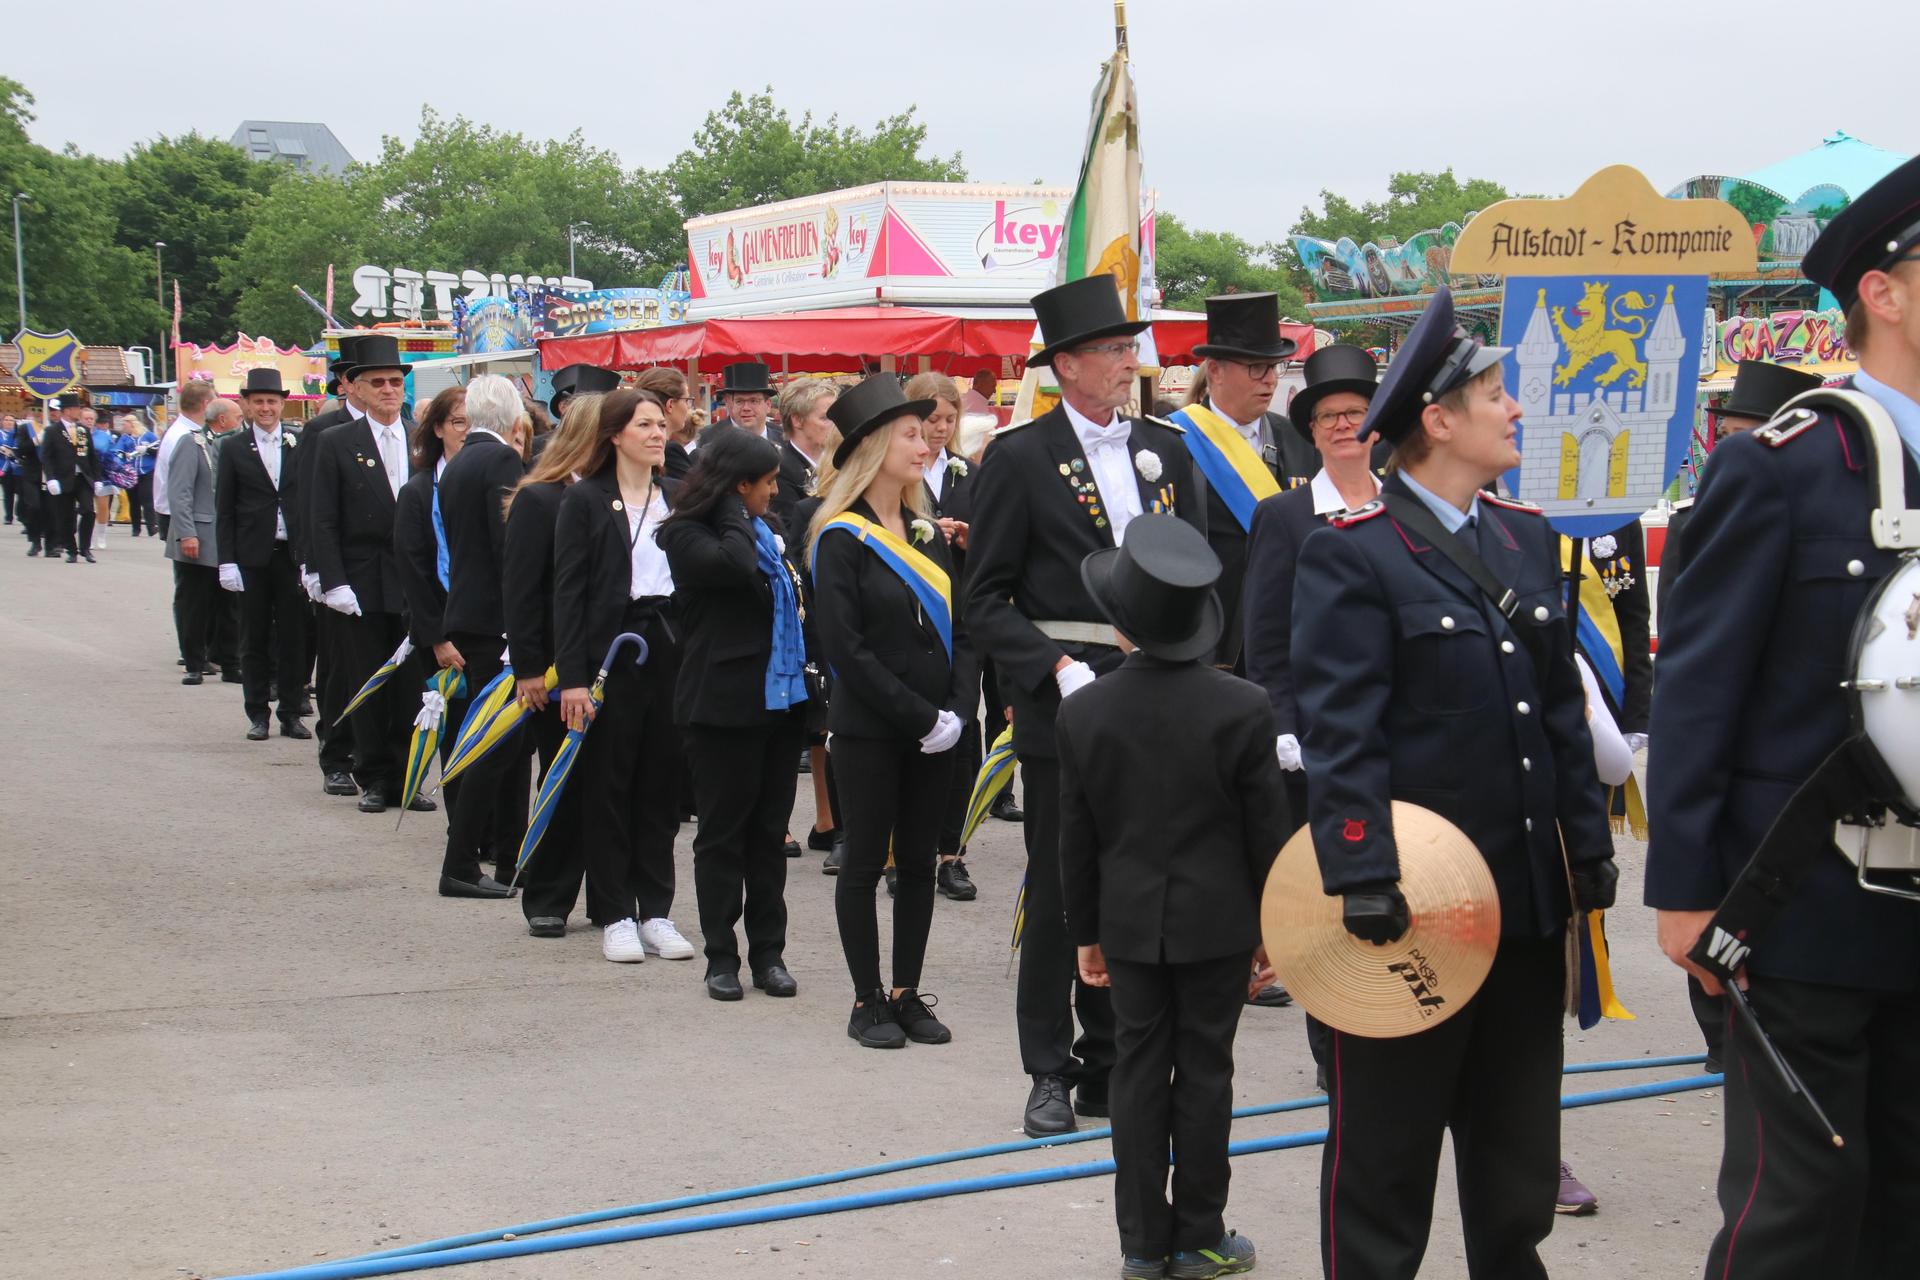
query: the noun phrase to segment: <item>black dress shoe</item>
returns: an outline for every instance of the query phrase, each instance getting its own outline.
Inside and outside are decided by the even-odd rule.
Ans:
[[[197,686],[203,684],[203,677],[199,672],[193,671],[188,671],[188,673],[182,677],[181,684],[191,686]]]
[[[964,861],[958,858],[939,863],[936,878],[937,891],[952,901],[973,901],[977,896],[977,887],[971,879]]]
[[[530,936],[540,938],[559,938],[564,936],[566,931],[566,922],[563,917],[541,916],[528,919],[528,931]]]
[[[303,698],[295,709],[295,715],[299,717],[312,717],[315,713],[315,708],[310,699]]]
[[[705,984],[708,995],[714,1000],[731,1002],[743,1000],[743,990],[736,973],[723,972],[706,975]]]
[[[841,829],[836,827],[825,832],[815,829],[809,831],[806,843],[809,850],[820,852],[828,852],[833,848],[834,844],[841,836]]]
[[[1010,792],[1003,792],[990,805],[989,812],[992,817],[1005,821],[1019,823],[1024,821],[1024,812],[1016,802]]]
[[[87,550],[80,553],[82,559],[91,564],[97,563],[96,559],[91,550]]]
[[[291,739],[306,740],[313,738],[313,733],[304,726],[298,718],[281,721],[280,735]]]
[[[383,792],[371,788],[363,793],[358,803],[359,812],[374,814],[383,813],[388,809],[387,801]]]
[[[348,772],[340,771],[325,774],[322,791],[327,795],[342,796],[353,796],[358,794],[359,789]]]
[[[1282,984],[1275,983],[1262,989],[1247,999],[1245,1003],[1250,1006],[1268,1008],[1278,1008],[1290,1006],[1294,1001]]]
[[[437,811],[437,803],[423,795],[416,795],[412,802],[407,805],[407,811],[418,812],[432,812]]]
[[[846,843],[844,835],[836,839],[831,850],[823,861],[821,869],[823,875],[838,876],[846,851]]]
[[[42,554],[41,549],[37,544],[30,546],[26,556],[31,557],[37,557]]]
[[[501,899],[516,896],[518,888],[511,888],[482,873],[477,882],[462,881],[442,873],[438,891],[440,896],[470,898]]]
[[[789,998],[797,995],[797,982],[782,964],[774,964],[761,971],[755,972],[752,979],[754,986],[772,997]]]
[[[73,564],[78,562],[78,557],[75,552],[69,551],[65,555],[65,561],[69,564]]]
[[[1076,1115],[1092,1118],[1108,1118],[1111,1114],[1109,1103],[1104,1089],[1097,1093],[1083,1086],[1075,1090],[1073,1109]]]
[[[234,684],[243,684],[243,678],[237,669],[230,666],[222,670],[221,677],[223,683]]]
[[[269,727],[266,717],[261,717],[252,721],[246,735],[248,741],[258,742],[267,740],[269,736]]]
[[[802,848],[798,841],[788,835],[784,844],[784,853],[787,858],[799,858],[802,854]]]
[[[1036,1138],[1073,1132],[1077,1127],[1069,1100],[1069,1089],[1066,1079],[1057,1075],[1035,1075],[1023,1119],[1023,1131],[1030,1137]]]

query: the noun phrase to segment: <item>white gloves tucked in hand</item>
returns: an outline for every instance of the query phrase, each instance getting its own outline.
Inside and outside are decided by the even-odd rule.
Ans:
[[[244,583],[240,569],[237,564],[226,563],[218,566],[218,577],[221,588],[227,591],[238,593],[244,591]]]
[[[920,748],[923,754],[936,755],[952,749],[961,737],[963,723],[957,714],[949,710],[942,710],[937,713],[935,725],[920,741]]]
[[[1076,660],[1053,674],[1062,697],[1067,697],[1077,690],[1094,682],[1096,673],[1084,662]]]
[[[53,496],[60,496],[62,489],[60,482],[53,480],[45,480],[45,487],[48,493]]]
[[[302,571],[301,580],[304,589],[309,598],[313,603],[320,604],[324,603],[325,593],[318,574]]]
[[[328,608],[346,615],[360,616],[361,612],[356,596],[351,587],[344,585],[324,592],[322,601]]]
[[[1300,771],[1303,767],[1301,748],[1296,735],[1282,734],[1276,738],[1276,750],[1279,763],[1284,771]]]

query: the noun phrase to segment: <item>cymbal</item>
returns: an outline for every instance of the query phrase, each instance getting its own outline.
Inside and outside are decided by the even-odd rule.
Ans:
[[[1390,1038],[1414,1034],[1444,1022],[1469,1001],[1488,974],[1500,936],[1500,905],[1491,872],[1475,846],[1459,828],[1429,809],[1395,800],[1390,807],[1401,872],[1400,887],[1410,908],[1411,926],[1398,941],[1377,947],[1348,933],[1342,922],[1343,899],[1325,893],[1309,827],[1304,827],[1285,844],[1270,873],[1262,902],[1262,930],[1270,963],[1281,983],[1310,1014],[1339,1030],[1368,1037]]]

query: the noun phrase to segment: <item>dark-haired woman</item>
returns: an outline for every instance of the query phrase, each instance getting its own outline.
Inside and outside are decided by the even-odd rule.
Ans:
[[[907,1042],[946,1043],[952,1037],[918,989],[935,898],[935,850],[958,742],[978,689],[954,616],[950,553],[929,512],[923,474],[929,452],[921,427],[935,400],[907,401],[892,374],[867,379],[827,409],[842,437],[819,481],[821,503],[810,524],[816,629],[836,680],[828,716],[847,845],[835,893],[837,924],[856,995],[847,1034],[866,1048],[899,1048]],[[891,848],[898,874],[891,992],[881,980],[874,892]]]
[[[690,960],[694,950],[671,922],[680,748],[672,713],[678,644],[670,617],[674,578],[656,537],[669,512],[664,466],[666,421],[663,402],[651,392],[617,389],[602,399],[582,479],[568,489],[560,504],[554,535],[554,617],[561,714],[570,732],[594,723],[581,748],[578,821],[589,881],[612,918],[601,919],[603,956],[616,963],[639,963],[648,955]],[[595,711],[589,691],[616,636],[630,631],[646,641],[647,657],[623,649],[607,669],[603,705]]]
[[[708,994],[719,1001],[742,998],[735,926],[744,912],[753,985],[773,996],[793,997],[798,987],[784,963],[785,930],[786,825],[794,801],[798,756],[804,741],[805,653],[797,578],[765,517],[777,485],[778,451],[764,438],[742,432],[713,432],[697,451],[660,538],[677,585],[684,651],[674,707],[693,770],[699,822],[694,848],[696,887],[706,950]]]

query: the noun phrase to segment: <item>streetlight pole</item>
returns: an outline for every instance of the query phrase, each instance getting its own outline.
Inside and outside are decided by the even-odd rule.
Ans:
[[[16,263],[17,291],[20,330],[24,332],[27,326],[23,247],[19,206],[21,201],[30,198],[27,193],[16,193],[12,198],[12,205]]]
[[[162,312],[162,325],[159,342],[161,382],[165,383],[167,379],[167,327],[165,313],[162,252],[167,242],[157,240],[155,244],[156,264],[156,300]]]
[[[575,237],[574,230],[575,224],[569,223],[568,228],[569,258],[569,276],[577,276],[575,262]]]

